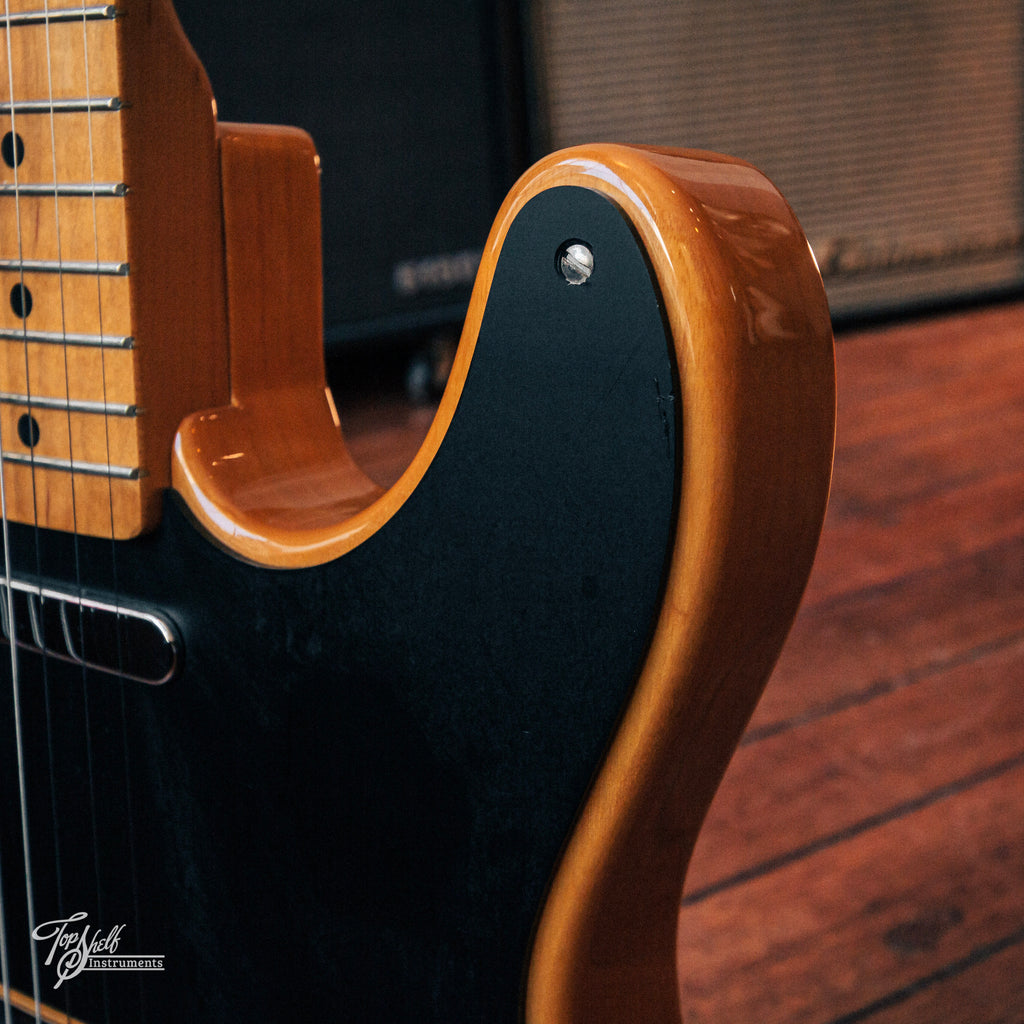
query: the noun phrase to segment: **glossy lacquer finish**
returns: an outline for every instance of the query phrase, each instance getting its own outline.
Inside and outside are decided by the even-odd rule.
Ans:
[[[834,365],[829,317],[814,259],[788,205],[761,174],[744,163],[704,153],[674,153],[595,146],[555,156],[541,165],[536,180],[554,184],[571,179],[612,197],[626,213],[643,244],[660,284],[679,374],[682,432],[681,496],[669,577],[659,620],[636,689],[570,842],[546,905],[535,945],[528,988],[527,1019],[538,1022],[678,1020],[674,943],[677,909],[686,863],[715,789],[784,640],[811,565],[827,498],[833,449]],[[514,216],[518,201],[514,196],[504,216]]]
[[[697,295],[708,291],[712,273],[728,277],[724,298],[733,311],[757,319],[751,330],[774,345],[809,345],[793,317],[809,301],[819,305],[818,334],[831,338],[815,266],[800,230],[769,182],[747,165],[708,154],[669,154],[624,147],[588,147],[559,154],[537,166],[516,186],[497,218],[482,263],[450,383],[424,445],[402,479],[383,496],[354,466],[335,427],[318,354],[320,315],[316,155],[309,140],[287,130],[222,126],[220,136],[224,172],[233,405],[196,414],[184,423],[175,441],[174,483],[200,521],[227,548],[260,564],[287,566],[317,565],[350,550],[386,522],[418,484],[451,423],[471,359],[495,264],[511,220],[531,196],[557,185],[582,185],[613,198],[648,247],[675,331],[696,315]],[[701,223],[720,240],[708,249],[700,237]],[[253,252],[269,254],[255,276]],[[690,372],[709,375],[714,370],[702,361]],[[693,346],[688,336],[676,334],[676,348]],[[265,212],[284,208],[289,216],[269,219]],[[710,256],[725,266],[700,266]],[[706,389],[717,390],[718,382],[708,379]]]

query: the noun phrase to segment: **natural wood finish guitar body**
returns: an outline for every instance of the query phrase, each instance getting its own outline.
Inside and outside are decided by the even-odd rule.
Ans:
[[[676,917],[686,864],[707,807],[787,633],[810,569],[829,491],[835,402],[831,328],[821,282],[804,236],[785,202],[761,174],[742,162],[702,153],[593,145],[553,155],[526,174],[502,207],[488,242],[451,379],[426,442],[403,477],[384,493],[365,477],[346,451],[323,375],[316,154],[307,136],[291,130],[216,125],[208,86],[165,0],[138,0],[118,17],[88,25],[89,92],[118,95],[126,105],[116,112],[54,115],[55,139],[78,139],[49,156],[48,117],[33,115],[20,180],[119,180],[128,184],[124,199],[59,199],[59,239],[44,200],[21,199],[21,258],[126,262],[127,275],[91,278],[91,291],[64,277],[64,321],[3,317],[6,329],[130,335],[130,350],[51,348],[31,340],[4,342],[2,390],[131,403],[139,415],[97,434],[78,424],[82,413],[37,413],[42,439],[38,454],[139,466],[138,480],[109,482],[17,464],[4,467],[9,515],[27,524],[127,538],[156,526],[159,494],[171,483],[213,542],[248,561],[281,569],[316,566],[341,558],[388,525],[411,497],[439,452],[459,408],[495,271],[509,228],[530,200],[551,189],[577,185],[611,199],[643,246],[660,297],[678,380],[682,449],[674,537],[662,604],[640,676],[565,849],[539,922],[528,974],[524,1013],[531,1024],[667,1024],[678,1019],[675,962]],[[49,27],[47,65],[70,62],[82,40],[82,24]],[[46,26],[32,29],[16,63],[40,64],[47,42]],[[52,95],[85,94],[82,80],[60,79]],[[4,410],[3,443],[17,436],[15,419]],[[21,282],[19,273],[2,271],[4,296]],[[0,243],[15,245],[6,215]],[[31,9],[28,0],[14,0],[9,12]],[[49,80],[30,85],[49,94]]]
[[[706,154],[655,152],[615,146],[591,146],[555,155],[537,166],[509,196],[492,232],[448,389],[426,441],[401,481],[381,496],[360,476],[336,436],[318,449],[319,459],[297,491],[314,501],[295,500],[294,452],[282,441],[277,470],[261,454],[262,439],[246,445],[224,421],[237,414],[228,409],[191,418],[178,436],[174,479],[193,511],[220,542],[248,557],[291,566],[340,556],[388,520],[421,480],[455,413],[486,304],[488,288],[507,227],[530,198],[556,185],[583,185],[614,198],[642,238],[663,292],[684,394],[682,492],[673,565],[662,615],[642,677],[559,871],[541,923],[529,976],[527,1019],[545,1024],[677,1020],[674,934],[685,865],[711,798],[784,639],[810,567],[825,506],[832,457],[834,393],[830,326],[814,261],[787,205],[757,171],[741,163]],[[266,376],[259,418],[243,437],[267,439],[276,416],[286,414],[273,375]],[[223,469],[211,459],[199,467],[199,453],[237,450],[246,454]],[[310,372],[303,397],[310,407],[322,401],[322,379]],[[258,308],[261,291],[255,288],[239,306]],[[214,422],[225,432],[212,442]],[[233,487],[217,486],[231,473]]]

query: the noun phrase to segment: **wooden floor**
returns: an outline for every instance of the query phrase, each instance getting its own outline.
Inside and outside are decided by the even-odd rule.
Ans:
[[[843,335],[838,338],[839,424],[833,494],[818,559],[792,635],[712,808],[692,863],[680,917],[678,969],[687,1024],[854,1024],[1019,1024],[1024,1021],[1024,304],[1010,304]],[[430,422],[430,410],[393,409],[383,416],[357,404],[342,416],[357,455],[376,465],[384,483],[395,477]]]

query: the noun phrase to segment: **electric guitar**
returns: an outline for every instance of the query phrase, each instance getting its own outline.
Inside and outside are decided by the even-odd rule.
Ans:
[[[318,165],[311,139],[294,129],[218,124],[207,81],[166,0],[71,6],[65,0],[4,0],[0,85],[0,446],[3,462],[2,696],[0,700],[0,961],[5,1019],[106,1023],[338,1020],[355,1024],[676,1022],[675,925],[685,866],[710,799],[782,644],[809,572],[827,499],[833,443],[834,375],[829,315],[815,262],[788,205],[756,169],[728,157],[602,145],[545,158],[512,190],[491,232],[449,384],[423,447],[395,486],[380,490],[349,457],[325,382],[321,338]]]

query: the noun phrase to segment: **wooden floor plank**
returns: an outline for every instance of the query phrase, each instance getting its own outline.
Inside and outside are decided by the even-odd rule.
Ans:
[[[994,547],[831,600],[805,603],[753,717],[744,742],[749,742],[810,718],[819,717],[856,701],[906,685],[926,673],[935,673],[989,649],[1013,642],[1024,630],[1024,533]]]
[[[950,418],[967,417],[993,409],[1004,413],[1018,387],[1013,370],[1020,365],[1020,328],[1024,315],[1024,307],[1017,305],[923,321],[856,334],[840,334],[837,339],[837,371],[843,383],[838,395],[842,443],[852,448],[931,429]]]
[[[1024,815],[1020,814],[1024,780],[1024,764],[950,797],[685,908],[679,920],[679,965],[684,1015],[689,1024],[756,1021],[760,1024],[828,1024],[859,1013],[900,992],[1018,933],[1024,920]],[[967,1008],[947,1005],[935,1024],[975,1024]]]
[[[1024,1018],[1024,929],[993,945],[995,950],[983,947],[961,962],[950,964],[903,990],[890,994],[880,1006],[870,1007],[831,1024],[859,1024],[863,1021],[873,1024],[916,1024],[945,1021],[951,1007],[955,1007],[957,1016],[974,1024],[1021,1024]]]
[[[964,409],[942,405],[941,396],[936,396],[930,404],[943,409],[941,417],[930,417],[938,422],[921,423],[917,430],[902,435],[895,432],[868,445],[842,446],[839,463],[839,514],[886,515],[893,510],[958,487],[966,486],[992,475],[1024,470],[1024,452],[1013,442],[1024,434],[1024,405],[1016,409],[1012,403],[1024,397],[1024,351],[1016,364],[1014,386],[991,389],[1004,393],[991,398],[984,408]],[[923,409],[918,416],[925,418]]]
[[[965,359],[986,375],[1001,366],[1018,342],[1024,303],[1017,301],[925,316],[903,322],[888,322],[865,329],[840,331],[837,336],[840,348],[847,343],[859,352],[857,372],[842,392],[843,399],[854,405],[861,405],[876,395],[901,393],[918,387],[937,388],[961,374],[961,364]]]
[[[842,337],[837,345],[838,409],[837,446],[832,496],[822,544],[807,597],[812,601],[886,581],[904,573],[976,551],[1024,533],[1024,399],[1024,305],[1018,304],[879,332]]]
[[[732,761],[695,850],[687,881],[688,903],[725,884],[742,884],[745,876],[771,872],[780,864],[824,845],[843,842],[916,807],[952,797],[962,787],[1024,759],[1024,641],[1014,645],[823,718],[741,747]],[[1019,809],[1024,809],[1023,789]]]
[[[977,481],[953,491],[929,496],[927,500],[875,517],[830,509],[807,595],[811,602],[885,583],[911,572],[943,565],[947,561],[980,551],[1024,534],[1024,491],[1021,473],[1017,470]],[[838,469],[833,492],[841,502],[842,472]]]

